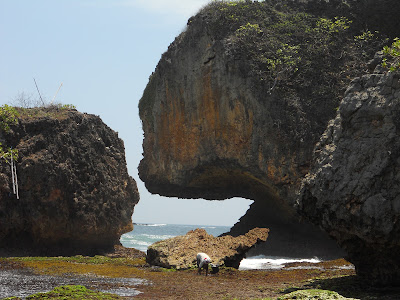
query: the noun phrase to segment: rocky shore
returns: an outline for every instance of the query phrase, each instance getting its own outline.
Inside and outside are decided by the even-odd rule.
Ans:
[[[236,236],[256,227],[270,228],[271,234],[259,253],[278,256],[299,257],[310,256],[339,258],[344,256],[356,266],[356,272],[371,284],[379,286],[400,286],[400,199],[398,192],[400,185],[399,169],[400,165],[400,104],[399,45],[396,38],[389,48],[390,39],[400,36],[398,19],[386,11],[399,11],[399,2],[391,0],[368,1],[364,0],[344,1],[241,1],[235,2],[215,1],[206,6],[188,21],[186,30],[178,36],[162,56],[144,91],[138,106],[144,132],[143,157],[139,166],[139,175],[150,192],[169,197],[214,199],[222,200],[239,197],[255,201],[228,234]],[[373,56],[383,50],[383,56]]]
[[[167,268],[186,269],[193,267],[196,263],[196,256],[198,252],[203,252],[209,254],[212,258],[212,262],[218,266],[224,266],[238,268],[242,259],[246,257],[247,252],[258,244],[266,241],[269,233],[269,229],[263,228],[255,228],[244,235],[234,237],[227,235],[219,237],[215,237],[207,233],[206,230],[199,228],[188,232],[185,236],[179,236],[157,242],[148,247],[146,260],[149,264]]]
[[[118,247],[114,253],[103,256],[86,257],[82,256],[64,257],[34,257],[0,258],[0,286],[4,287],[5,274],[12,273],[22,277],[20,283],[28,282],[33,286],[39,285],[44,277],[49,282],[54,282],[54,278],[63,279],[67,284],[82,285],[89,289],[103,291],[89,299],[293,299],[293,293],[309,295],[325,295],[323,299],[396,299],[400,297],[400,290],[394,288],[376,289],[361,281],[355,274],[354,267],[343,259],[312,264],[308,263],[287,264],[282,270],[257,270],[241,271],[231,268],[222,268],[218,274],[207,276],[198,276],[196,270],[192,269],[177,271],[147,265],[145,261],[145,254],[137,250]],[[8,294],[0,293],[0,299],[18,295],[16,290]],[[55,299],[51,294],[36,296],[36,299]],[[76,293],[83,292],[81,288],[67,288]],[[54,285],[48,285],[42,292],[54,289]],[[30,295],[39,292],[32,289]],[[308,299],[298,295],[296,299]],[[204,287],[199,292],[199,286]]]

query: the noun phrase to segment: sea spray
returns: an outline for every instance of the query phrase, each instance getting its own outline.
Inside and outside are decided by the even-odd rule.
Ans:
[[[238,270],[244,270],[265,269],[269,269],[278,270],[283,268],[286,264],[293,263],[318,263],[322,261],[317,258],[311,258],[307,259],[303,258],[297,258],[299,259],[280,257],[259,255],[242,260]]]

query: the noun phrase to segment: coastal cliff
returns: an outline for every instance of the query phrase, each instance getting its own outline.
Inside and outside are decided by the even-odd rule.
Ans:
[[[256,250],[271,255],[336,257],[345,255],[319,228],[300,218],[293,207],[302,180],[309,170],[313,149],[330,119],[334,118],[337,108],[350,79],[367,70],[366,63],[383,43],[380,35],[362,35],[362,9],[354,20],[354,11],[344,9],[340,1],[300,3],[289,1],[245,2],[240,2],[212,2],[188,21],[187,29],[175,39],[163,55],[149,81],[139,105],[144,133],[144,157],[139,166],[139,174],[150,192],[162,195],[186,198],[223,199],[241,197],[254,200],[249,210],[231,230],[232,235],[244,234],[253,227],[266,227],[271,229],[268,242]]]
[[[400,211],[400,199],[399,195],[400,183],[399,171],[400,165],[400,72],[390,72],[381,67],[382,54],[376,56],[377,66],[373,73],[356,78],[352,81],[339,108],[336,118],[330,122],[314,151],[315,158],[313,167],[304,182],[299,199],[299,211],[315,223],[321,226],[338,241],[348,254],[348,258],[356,267],[357,273],[375,284],[392,285],[400,285],[400,269],[399,248],[400,225],[399,221]]]
[[[131,218],[135,204],[140,200],[135,181],[127,173],[124,144],[117,134],[101,121],[99,117],[74,110],[51,107],[49,108],[17,109],[18,116],[15,124],[11,124],[10,129],[1,131],[0,138],[1,145],[17,149],[19,158],[16,163],[18,180],[19,200],[13,193],[10,165],[3,159],[0,165],[0,250],[36,254],[94,254],[113,249],[122,234],[132,230]]]

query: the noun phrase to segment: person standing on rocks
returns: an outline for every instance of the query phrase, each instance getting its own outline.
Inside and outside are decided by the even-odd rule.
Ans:
[[[206,276],[208,275],[208,271],[209,267],[208,266],[211,262],[211,260],[209,256],[207,254],[203,253],[198,253],[196,257],[198,270],[198,274],[201,275],[201,270],[203,267],[206,271]]]

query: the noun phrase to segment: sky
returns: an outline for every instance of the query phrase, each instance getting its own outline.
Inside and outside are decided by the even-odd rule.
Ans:
[[[232,226],[245,213],[252,201],[236,198],[222,201],[191,200],[161,197],[148,192],[139,178],[137,168],[142,157],[142,147],[143,133],[138,113],[138,104],[149,77],[154,70],[159,60],[175,37],[185,29],[187,20],[206,4],[209,0],[27,0],[0,0],[0,105],[11,104],[21,93],[33,99],[38,99],[38,93],[35,86],[34,78],[42,96],[48,103],[56,96],[55,102],[75,105],[78,111],[98,115],[111,128],[116,131],[124,142],[129,173],[137,182],[141,199],[133,214],[133,223],[154,223]]]

